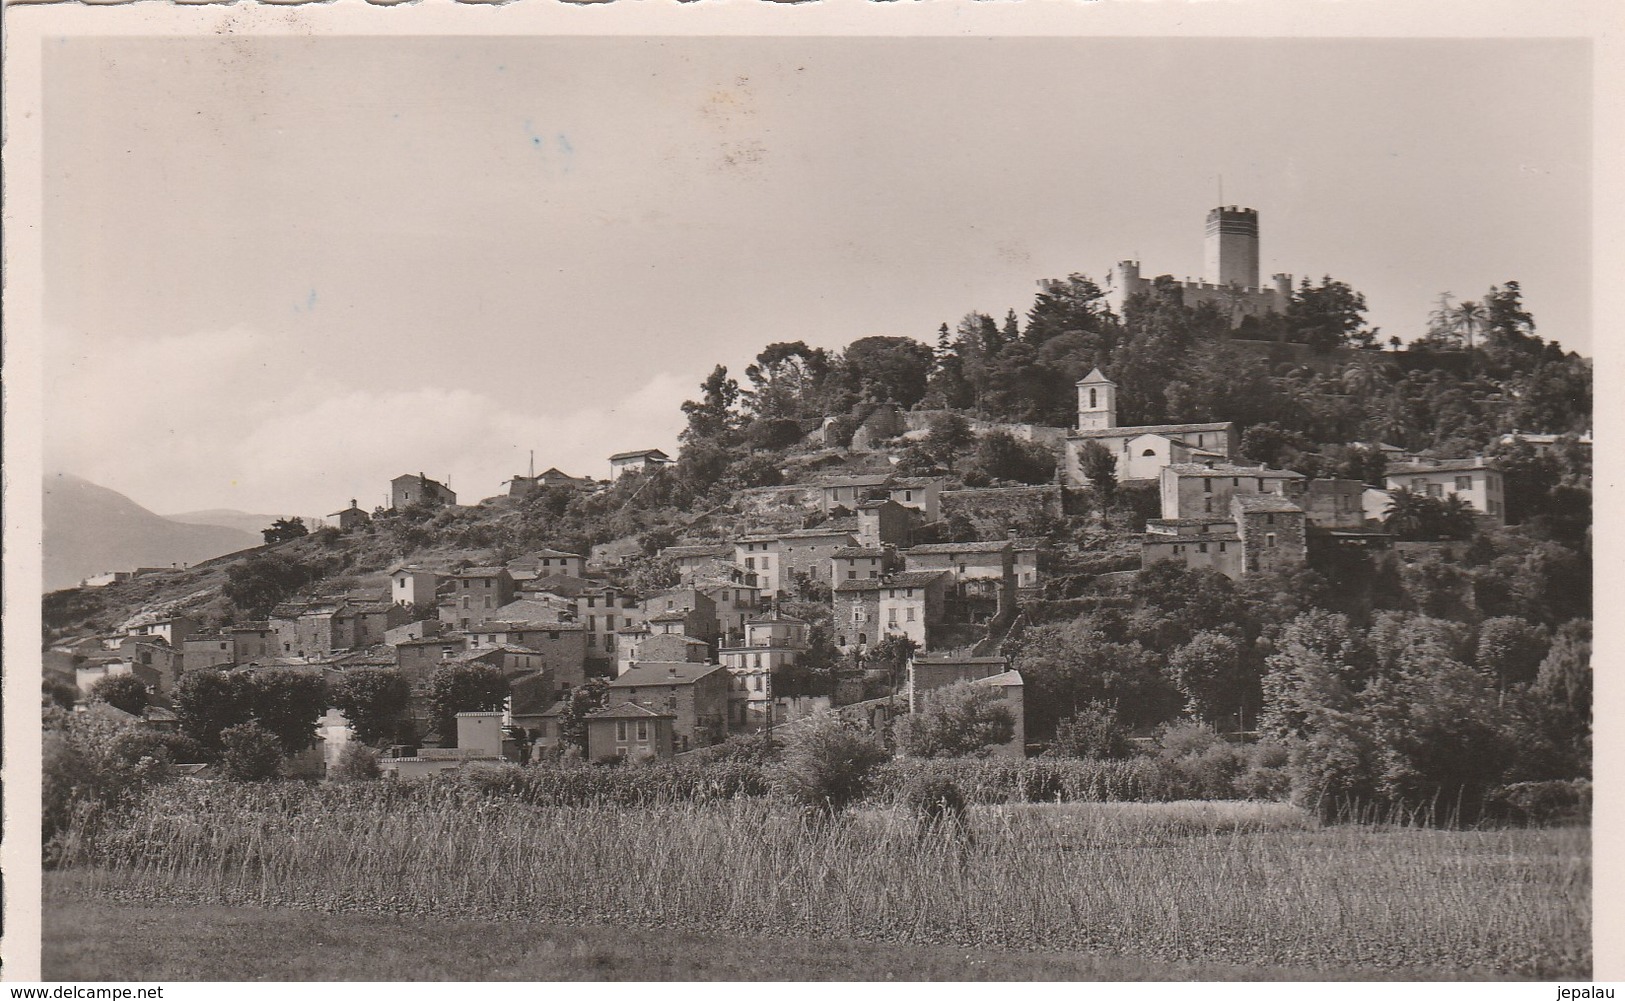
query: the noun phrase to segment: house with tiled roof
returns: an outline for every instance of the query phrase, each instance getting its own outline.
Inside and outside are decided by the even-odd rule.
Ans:
[[[610,456],[609,461],[611,468],[611,479],[617,479],[629,472],[649,472],[670,465],[673,460],[660,449],[643,449],[617,453]]]
[[[398,511],[413,505],[422,505],[430,507],[452,506],[456,504],[456,494],[446,485],[427,477],[421,472],[415,475],[404,474],[391,480],[391,509]]]
[[[516,586],[512,576],[504,566],[471,566],[447,574],[448,590],[438,609],[442,623],[455,628],[466,629],[476,627],[495,617],[497,610],[513,601],[516,593]]]
[[[1162,518],[1169,519],[1222,516],[1228,513],[1232,496],[1254,494],[1293,495],[1301,491],[1305,478],[1302,473],[1259,466],[1245,466],[1219,462],[1203,463],[1175,463],[1162,468],[1159,479]]]
[[[834,586],[831,629],[836,633],[836,645],[844,651],[862,650],[889,636],[907,636],[923,648],[929,648],[936,628],[944,623],[949,576],[941,570],[903,571],[881,577],[839,581]]]
[[[617,758],[636,760],[650,758],[670,758],[676,741],[675,726],[678,718],[675,713],[658,711],[635,703],[625,702],[592,713],[586,720],[588,759],[594,761],[603,761]]]
[[[1415,493],[1440,499],[1454,495],[1472,504],[1475,511],[1498,524],[1505,524],[1506,517],[1504,479],[1501,471],[1482,455],[1463,459],[1424,460],[1388,467],[1385,473],[1386,487],[1391,492],[1403,488]]]
[[[683,662],[639,661],[609,683],[609,700],[634,703],[647,709],[674,715],[673,732],[676,750],[683,751],[717,742],[725,737],[730,675],[720,665]]]

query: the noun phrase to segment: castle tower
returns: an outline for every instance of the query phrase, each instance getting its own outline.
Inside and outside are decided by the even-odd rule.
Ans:
[[[1083,379],[1076,383],[1079,395],[1079,405],[1078,430],[1101,430],[1118,427],[1115,400],[1116,385],[1095,368]]]
[[[1234,284],[1246,289],[1259,289],[1259,269],[1258,214],[1254,209],[1222,206],[1209,211],[1206,224],[1204,280],[1221,285]]]

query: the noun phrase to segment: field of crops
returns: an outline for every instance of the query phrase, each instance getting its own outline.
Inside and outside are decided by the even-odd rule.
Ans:
[[[133,819],[71,846],[54,892],[113,900],[272,907],[447,919],[500,919],[1029,950],[1079,950],[1159,961],[1312,967],[1425,968],[1557,978],[1585,978],[1590,971],[1590,845],[1587,827],[1459,831],[1377,825],[1319,826],[1291,806],[1259,803],[1091,803],[990,805],[972,808],[964,828],[923,826],[899,809],[872,807],[835,821],[816,822],[761,797],[627,807],[533,805],[451,789],[403,796],[385,784],[342,786],[170,784],[145,796]]]

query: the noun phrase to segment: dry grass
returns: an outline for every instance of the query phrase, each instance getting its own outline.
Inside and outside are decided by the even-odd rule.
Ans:
[[[449,796],[391,800],[371,789],[266,791],[226,786],[171,786],[152,795],[128,827],[80,847],[72,889],[113,899],[266,906],[457,919],[521,916],[534,921],[1012,949],[1081,950],[1148,960],[1320,968],[1440,968],[1557,978],[1586,977],[1590,967],[1590,855],[1587,829],[1452,831],[1383,827],[1316,827],[1279,804],[1086,804],[1008,806],[973,810],[967,832],[925,831],[900,813],[873,809],[841,823],[810,825],[759,800],[632,809],[532,807],[494,799],[467,803]]]
[[[1209,963],[1164,963],[1096,954],[1027,952],[907,945],[783,936],[773,938],[592,925],[568,926],[513,920],[443,920],[326,913],[284,909],[195,905],[147,906],[75,898],[56,893],[45,905],[42,974],[47,981],[197,981],[202,980],[351,981],[742,981],[892,980],[897,981],[1222,981],[1364,979],[1462,979],[1460,971],[1262,967]],[[50,873],[46,883],[57,891],[71,891],[76,876]]]

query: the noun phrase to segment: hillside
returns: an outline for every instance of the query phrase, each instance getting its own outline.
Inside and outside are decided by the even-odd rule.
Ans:
[[[157,515],[117,492],[70,474],[48,475],[44,485],[43,523],[44,587],[47,591],[73,586],[87,576],[111,570],[128,570],[143,566],[165,567],[174,564],[190,564],[259,545],[262,539],[245,531],[224,526],[183,524]]]

